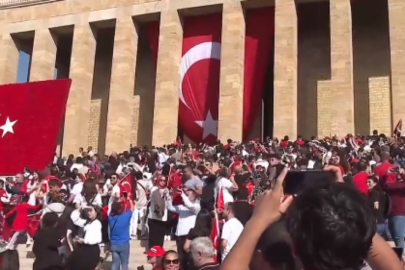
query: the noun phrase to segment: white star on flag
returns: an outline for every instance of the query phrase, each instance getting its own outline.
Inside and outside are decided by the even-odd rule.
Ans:
[[[211,112],[208,110],[206,118],[204,121],[196,121],[194,122],[202,128],[203,128],[203,138],[201,139],[205,139],[208,135],[213,134],[216,138],[217,134],[217,123],[218,121],[213,119]]]
[[[8,116],[6,122],[2,127],[1,125],[0,129],[4,130],[3,131],[2,138],[8,133],[10,133],[14,134],[13,125],[14,127],[14,124],[18,121],[16,120],[11,122]]]

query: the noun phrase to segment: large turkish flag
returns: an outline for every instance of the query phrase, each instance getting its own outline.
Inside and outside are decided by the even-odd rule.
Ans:
[[[25,166],[29,166],[32,169],[44,169],[46,165],[50,163],[54,155],[57,143],[58,133],[61,127],[71,84],[71,80],[67,79],[59,80],[35,82],[20,84],[0,85],[0,175],[12,175],[22,171]]]
[[[196,143],[204,142],[207,143],[214,143],[217,138],[217,127],[218,113],[219,91],[220,67],[221,45],[222,14],[213,14],[209,15],[184,18],[184,29],[182,55],[180,71],[181,81],[181,86],[179,90],[179,124],[181,129],[186,136]]]

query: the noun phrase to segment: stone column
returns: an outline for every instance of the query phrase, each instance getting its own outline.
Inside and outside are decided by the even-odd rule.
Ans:
[[[16,42],[10,34],[5,34],[0,37],[0,85],[5,84],[15,83],[17,78],[17,74],[19,55],[19,49]]]
[[[234,3],[224,3],[223,7],[222,24],[221,50],[220,83],[219,103],[218,124],[218,138],[224,141],[230,138],[237,141],[242,141],[243,131],[243,103],[244,81],[245,26],[244,11],[239,1]]]
[[[181,22],[177,10],[170,10],[161,12],[159,42],[156,77],[156,89],[155,96],[154,117],[152,141],[153,145],[161,145],[173,142],[176,138],[178,129],[178,112],[179,100],[178,91],[180,84],[179,66],[181,61],[183,32]]]
[[[112,65],[112,69],[108,107],[106,145],[106,154],[109,154],[113,151],[121,151],[124,149],[129,149],[131,138],[131,116],[133,112],[133,103],[136,64],[138,41],[138,37],[132,17],[117,18],[116,24]]]
[[[55,66],[57,47],[56,40],[52,32],[48,29],[42,29],[38,30],[35,30],[35,35],[34,40],[33,51],[31,60],[30,81],[35,81],[50,80],[54,79],[55,70]]]
[[[291,136],[289,138],[295,139],[297,135],[297,73],[297,54],[298,50],[297,41],[297,33],[298,29],[296,8],[294,0],[276,0],[275,9],[275,27],[274,60],[274,118],[273,135],[280,139],[285,135]]]
[[[388,0],[389,20],[390,45],[391,63],[391,85],[392,119],[391,119],[393,129],[401,117],[405,119],[405,93],[404,89],[405,77],[405,9],[405,1],[399,0]]]
[[[65,117],[64,137],[63,150],[63,155],[74,154],[76,155],[79,147],[87,148],[88,139],[90,108],[90,102],[92,90],[96,45],[96,39],[93,33],[92,27],[87,23],[82,25],[75,25],[74,29],[70,70],[70,76],[72,83],[68,100]]]
[[[330,0],[330,25],[331,47],[331,98],[332,102],[331,107],[331,121],[332,125],[331,130],[332,135],[344,136],[348,133],[354,133],[354,97],[353,74],[353,60],[352,37],[352,24],[351,5],[350,0]]]

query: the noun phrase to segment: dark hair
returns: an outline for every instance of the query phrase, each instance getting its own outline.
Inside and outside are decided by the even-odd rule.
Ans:
[[[117,201],[116,201],[112,203],[111,208],[111,214],[114,215],[119,215],[122,211],[122,206],[121,202]]]
[[[358,172],[365,171],[367,170],[367,165],[364,161],[360,161],[358,162],[356,167],[357,167]]]
[[[213,223],[213,220],[212,215],[210,211],[204,208],[202,209],[201,209],[197,215],[194,228],[189,231],[193,234],[192,235],[194,238],[207,236],[206,237],[210,236],[211,231]]]
[[[41,229],[47,229],[55,226],[58,222],[59,217],[58,216],[56,213],[52,212],[47,212],[49,213],[44,214],[43,218],[42,216]]]
[[[328,183],[327,185],[311,187],[303,190],[294,200],[287,212],[286,219],[287,229],[291,236],[295,250],[303,265],[303,269],[314,269],[331,270],[335,269],[356,270],[361,268],[371,246],[373,237],[375,233],[375,222],[371,208],[367,205],[366,198],[354,188],[344,183]]]
[[[48,186],[53,187],[60,187],[60,181],[57,179],[52,179],[48,181]]]
[[[263,233],[259,239],[256,249],[261,251],[264,260],[274,269],[293,270],[297,269],[301,269],[299,260],[294,258],[292,250],[292,243],[291,238],[286,228],[285,220],[281,220],[275,223],[274,223],[267,228]]]
[[[96,182],[93,180],[86,180],[83,184],[83,189],[81,193],[81,194],[85,199],[88,203],[96,196],[98,192],[97,193]]]
[[[249,191],[246,187],[242,186],[241,186],[236,193],[236,196],[238,200],[247,200],[249,196]]]

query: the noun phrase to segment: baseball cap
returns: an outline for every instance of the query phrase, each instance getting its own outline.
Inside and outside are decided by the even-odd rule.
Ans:
[[[151,257],[163,257],[165,253],[165,251],[162,247],[158,246],[153,246],[151,249],[144,253],[148,256]]]

